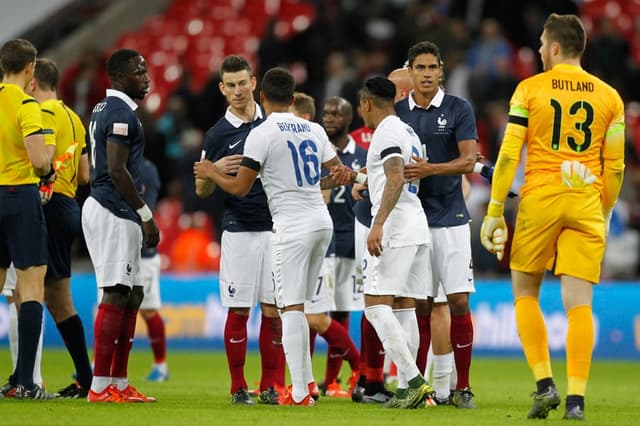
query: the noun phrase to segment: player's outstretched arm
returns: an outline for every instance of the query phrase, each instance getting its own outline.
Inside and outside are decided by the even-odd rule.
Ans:
[[[194,163],[194,176],[198,179],[207,179],[211,181],[216,185],[229,194],[242,197],[248,193],[252,186],[260,170],[260,164],[251,158],[243,157],[236,176],[230,176],[222,172],[215,164],[208,160],[199,161]]]

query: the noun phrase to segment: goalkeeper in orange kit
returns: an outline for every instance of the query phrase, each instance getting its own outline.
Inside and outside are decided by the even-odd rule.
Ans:
[[[563,302],[568,319],[566,346],[568,386],[564,419],[584,419],[584,398],[590,367],[594,341],[592,306],[593,285],[600,280],[600,265],[604,254],[608,219],[617,199],[622,182],[624,165],[624,108],[620,97],[614,89],[580,67],[580,60],[586,45],[586,35],[581,22],[576,16],[551,14],[544,25],[539,52],[542,60],[544,72],[522,81],[515,90],[510,103],[509,120],[495,169],[489,207],[481,229],[481,241],[485,248],[502,259],[508,234],[503,215],[504,202],[518,165],[522,146],[527,143],[525,177],[510,255],[517,327],[527,361],[538,386],[528,418],[546,418],[549,411],[560,406],[560,397],[553,381],[545,324],[539,302],[539,293],[545,266],[555,264],[554,274],[560,276]]]

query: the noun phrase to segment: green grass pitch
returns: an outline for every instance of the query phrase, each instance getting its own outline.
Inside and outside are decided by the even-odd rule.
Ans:
[[[524,359],[494,358],[475,357],[472,365],[471,380],[478,406],[478,410],[459,410],[453,407],[432,407],[415,410],[394,410],[329,398],[321,398],[316,407],[236,406],[230,404],[229,382],[225,358],[223,352],[168,352],[171,378],[169,382],[157,384],[142,381],[150,369],[151,357],[149,352],[135,348],[131,358],[129,374],[131,381],[141,391],[159,398],[156,404],[90,404],[82,400],[28,401],[0,400],[0,425],[134,425],[138,426],[177,425],[269,426],[320,425],[327,426],[354,425],[472,425],[563,424],[564,403],[558,410],[551,412],[547,420],[527,420],[526,415],[531,403],[529,394],[535,387]],[[587,425],[640,425],[640,362],[614,362],[596,361],[592,366],[586,402]],[[60,349],[45,349],[43,371],[47,389],[52,392],[71,383],[72,365],[66,353]],[[255,381],[259,379],[259,362],[257,354],[250,353],[247,360],[247,380]],[[564,362],[558,361],[553,366],[559,390],[565,395],[566,387]],[[11,362],[7,347],[0,351],[1,374],[8,375]],[[325,359],[320,352],[313,362],[317,379],[322,379]]]

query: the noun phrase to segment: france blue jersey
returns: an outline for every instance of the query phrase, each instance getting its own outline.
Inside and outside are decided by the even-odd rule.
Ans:
[[[108,89],[106,98],[95,106],[90,118],[89,129],[87,133],[87,144],[90,148],[91,189],[90,196],[97,200],[101,205],[119,217],[141,223],[140,219],[136,212],[124,199],[115,187],[109,174],[107,162],[107,141],[128,146],[129,154],[126,166],[138,191],[142,191],[141,179],[145,138],[142,126],[134,111],[137,107],[136,103],[124,93],[116,90]]]
[[[458,142],[465,140],[478,140],[475,114],[469,102],[461,98],[446,94],[440,89],[427,109],[417,106],[411,95],[396,104],[396,111],[399,117],[413,128],[417,133],[426,149],[426,155],[430,163],[444,163],[459,157]],[[428,219],[429,227],[443,227],[456,226],[468,223],[470,219],[462,192],[460,175],[451,176],[443,175],[425,177],[421,180],[418,194]]]
[[[272,222],[265,193],[260,179],[256,179],[249,193],[244,197],[236,197],[225,193],[224,198],[223,230],[231,232],[249,232],[272,231]],[[256,103],[256,116],[252,122],[244,122],[227,110],[225,116],[206,132],[203,147],[205,158],[213,162],[223,157],[235,154],[243,154],[246,137],[252,129],[264,121],[263,114],[260,108]]]
[[[355,256],[354,234],[355,208],[356,203],[351,194],[352,185],[339,186],[332,189],[329,202],[327,206],[334,225],[334,233],[333,238],[335,244],[330,245],[331,252],[328,254],[334,254],[339,257],[354,258]],[[337,151],[338,156],[344,165],[356,171],[366,166],[366,160],[367,152],[356,144],[354,139],[349,136],[349,142],[343,151]]]
[[[145,158],[143,162],[141,179],[142,189],[142,197],[151,210],[154,211],[156,207],[161,185],[159,174],[155,165],[149,160]],[[153,257],[157,252],[157,248],[149,248],[143,245],[141,252],[141,257]]]

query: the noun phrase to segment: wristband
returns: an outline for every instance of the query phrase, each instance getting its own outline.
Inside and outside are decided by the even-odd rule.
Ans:
[[[480,174],[484,166],[484,164],[479,162],[476,162],[474,165],[473,172],[476,173]]]
[[[367,174],[366,174],[359,172],[358,172],[355,177],[354,182],[357,183],[364,185],[367,183]]]
[[[136,212],[140,217],[143,222],[147,222],[151,220],[152,218],[152,213],[150,209],[146,203],[142,206],[142,207],[136,210]]]
[[[494,217],[499,217],[503,215],[504,209],[504,203],[492,199],[489,203],[487,211],[487,216]]]
[[[55,170],[53,164],[50,165],[50,171],[45,175],[39,177],[44,180],[48,180],[50,178],[55,174]]]

